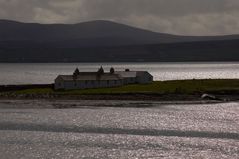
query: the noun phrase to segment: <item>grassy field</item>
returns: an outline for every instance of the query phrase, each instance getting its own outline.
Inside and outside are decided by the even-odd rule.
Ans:
[[[32,89],[28,89],[19,91],[14,91],[14,93],[19,94],[47,94],[70,95],[76,95],[99,94],[152,94],[187,94],[210,93],[239,93],[239,80],[237,79],[227,80],[211,79],[207,79],[209,80],[188,80],[166,81],[156,81],[150,84],[139,85],[139,84],[123,86],[124,87],[110,88],[88,89],[81,90],[59,91],[55,91],[51,88]]]

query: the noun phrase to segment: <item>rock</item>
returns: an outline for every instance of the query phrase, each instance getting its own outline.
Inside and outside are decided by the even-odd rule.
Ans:
[[[204,94],[200,97],[203,99],[210,100],[218,100],[220,99],[216,98],[216,96],[208,94]]]

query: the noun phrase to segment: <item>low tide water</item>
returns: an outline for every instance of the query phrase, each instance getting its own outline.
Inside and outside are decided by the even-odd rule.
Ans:
[[[143,70],[148,71],[154,76],[154,80],[168,80],[191,79],[211,79],[215,78],[222,79],[232,79],[239,78],[239,63],[234,62],[230,63],[220,62],[222,63],[215,62],[211,63],[33,63],[26,63],[17,64],[9,63],[0,63],[0,85],[11,84],[46,84],[53,83],[57,75],[62,74],[71,74],[77,66],[80,71],[95,71],[101,66],[105,67],[105,71],[109,71],[110,67],[113,67],[117,70],[123,70],[126,68],[133,70]]]

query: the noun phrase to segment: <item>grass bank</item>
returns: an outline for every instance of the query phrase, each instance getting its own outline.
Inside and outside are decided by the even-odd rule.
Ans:
[[[43,94],[66,95],[89,95],[120,94],[196,94],[205,93],[228,94],[234,94],[239,93],[239,80],[237,79],[209,79],[205,80],[186,80],[164,81],[156,81],[150,84],[146,84],[142,85],[141,84],[129,85],[120,87],[112,88],[85,89],[83,90],[70,90],[66,91],[62,90],[60,91],[56,91],[53,89],[49,87],[43,88],[37,88],[27,89],[15,91],[11,91],[11,93],[20,94]]]

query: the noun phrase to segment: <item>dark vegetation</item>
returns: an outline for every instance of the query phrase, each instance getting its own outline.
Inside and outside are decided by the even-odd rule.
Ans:
[[[54,85],[52,84],[33,84],[31,85],[1,85],[0,88],[0,92],[3,92],[16,91],[31,89],[45,89],[47,88],[50,89],[48,88],[53,89],[54,87]]]

